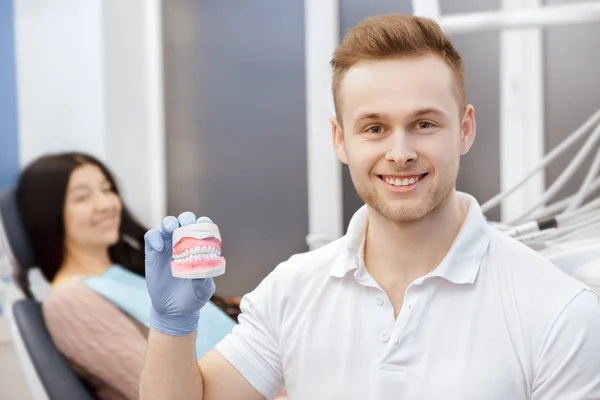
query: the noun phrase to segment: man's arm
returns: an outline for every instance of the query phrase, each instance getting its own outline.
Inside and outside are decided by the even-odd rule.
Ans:
[[[142,371],[140,383],[140,400],[162,399],[203,400],[203,392],[202,376],[195,360],[195,333],[179,337],[163,334],[151,328],[149,337],[145,363]]]
[[[555,322],[546,338],[543,338],[544,344],[537,363],[534,367],[534,377],[531,400],[592,399],[600,399],[600,301],[597,295],[588,289],[578,294],[567,306]]]
[[[197,365],[195,358],[195,343],[200,311],[214,294],[215,286],[212,278],[198,279],[180,279],[172,276],[170,265],[172,258],[172,234],[177,227],[200,222],[213,222],[205,216],[197,219],[193,213],[187,212],[177,217],[165,217],[160,230],[154,229],[145,234],[145,275],[152,306],[150,312],[151,329],[145,363],[140,381],[140,395],[143,400],[162,399],[201,400],[241,399],[256,400],[274,397],[282,386],[282,375],[276,336],[268,316],[273,314],[263,308],[273,304],[264,296],[270,292],[269,285],[261,284],[262,290],[257,290],[242,301],[240,323],[217,347],[219,351],[213,350],[206,354]],[[252,306],[250,298],[258,298],[260,307]]]
[[[221,354],[214,350],[209,351],[197,364],[194,356],[195,352],[195,334],[179,337],[166,335],[151,329],[145,365],[141,376],[140,399],[145,400],[161,399],[186,400],[233,400],[237,399],[260,400],[265,400],[247,381]]]

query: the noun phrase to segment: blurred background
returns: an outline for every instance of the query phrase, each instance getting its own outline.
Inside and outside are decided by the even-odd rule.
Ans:
[[[20,169],[36,157],[49,152],[79,150],[100,157],[116,175],[125,199],[141,222],[150,227],[158,227],[163,216],[189,211],[212,218],[221,228],[228,273],[216,279],[218,295],[240,296],[254,288],[276,265],[293,254],[309,250],[311,235],[326,242],[342,234],[352,215],[361,205],[347,171],[334,159],[327,116],[327,57],[346,31],[368,16],[389,13],[414,14],[411,0],[276,1],[108,0],[0,0],[0,190],[14,187]],[[468,102],[475,106],[478,136],[470,153],[463,159],[457,188],[485,202],[526,174],[528,168],[567,137],[600,107],[600,23],[590,22],[504,32],[497,29],[448,34],[464,59]],[[505,9],[573,4],[575,0],[445,0],[438,3],[441,15],[494,12]],[[561,155],[529,189],[538,193],[555,181],[578,149],[572,149]],[[523,83],[538,82],[533,110],[519,106],[524,97],[511,89]],[[580,187],[592,154],[555,198],[563,198]],[[498,220],[512,212],[510,202],[487,213],[489,219]],[[531,133],[524,122],[511,130],[512,120],[533,119]],[[0,398],[15,399],[30,397],[4,397],[5,383],[0,381]],[[524,115],[502,113],[517,105]],[[501,140],[512,131],[518,139]],[[511,204],[519,209],[523,196]]]

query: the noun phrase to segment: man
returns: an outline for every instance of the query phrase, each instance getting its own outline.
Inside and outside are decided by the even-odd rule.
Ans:
[[[462,59],[434,22],[416,17],[393,15],[369,18],[348,32],[333,56],[333,87],[337,118],[332,119],[334,147],[341,161],[349,166],[354,185],[366,205],[355,214],[344,237],[318,250],[294,256],[278,266],[254,291],[243,298],[239,326],[197,364],[193,352],[198,311],[214,292],[213,280],[182,281],[169,277],[170,233],[180,225],[196,222],[192,213],[164,219],[161,231],[150,231],[146,238],[148,289],[153,302],[152,329],[141,388],[142,399],[272,399],[284,385],[291,399],[376,399],[515,400],[600,399],[600,301],[584,284],[569,278],[535,252],[487,226],[475,198],[455,191],[460,157],[469,151],[475,137],[474,108],[466,104]]]

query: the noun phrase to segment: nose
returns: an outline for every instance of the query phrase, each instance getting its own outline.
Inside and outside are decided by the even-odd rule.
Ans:
[[[115,206],[113,199],[113,196],[107,193],[101,192],[99,192],[96,197],[96,203],[95,203],[97,211],[107,211],[113,209]]]
[[[402,130],[399,130],[390,136],[390,140],[389,147],[386,153],[386,160],[402,166],[414,161],[417,159],[417,153],[407,133]]]

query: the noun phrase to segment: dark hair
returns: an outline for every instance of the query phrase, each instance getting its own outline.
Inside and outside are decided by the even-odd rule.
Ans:
[[[67,188],[71,174],[77,168],[88,163],[99,167],[109,182],[114,192],[120,195],[114,178],[105,165],[91,155],[75,152],[45,155],[33,161],[20,174],[17,189],[17,201],[22,220],[33,251],[35,266],[39,267],[45,278],[50,282],[54,279],[63,261],[65,247],[64,208]],[[109,248],[110,261],[144,277],[144,236],[146,229],[136,220],[123,203],[118,242]],[[20,271],[17,275],[17,281],[26,295],[31,296],[28,280],[22,276],[26,272]]]

